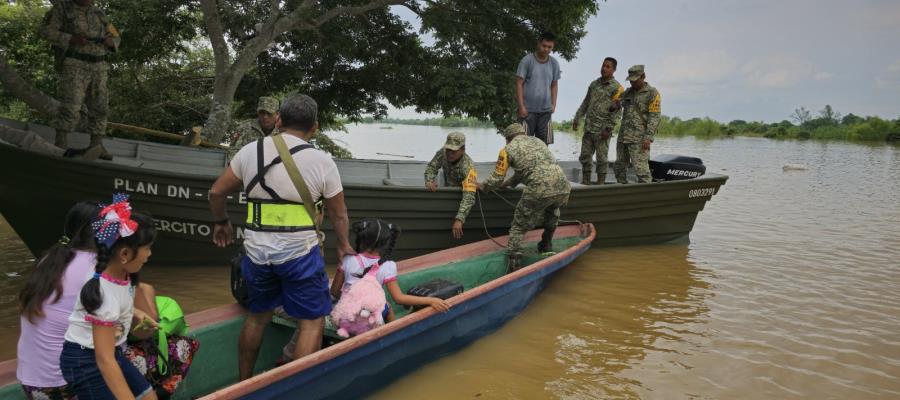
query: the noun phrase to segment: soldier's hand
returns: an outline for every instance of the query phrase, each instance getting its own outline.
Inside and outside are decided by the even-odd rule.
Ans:
[[[115,46],[114,39],[111,37],[106,37],[103,42],[105,46],[111,49],[115,48]]]
[[[226,247],[234,242],[234,230],[230,222],[226,224],[215,224],[213,228],[213,240],[215,244],[219,247]]]
[[[613,102],[613,104],[609,107],[608,111],[611,112],[612,112],[620,108],[621,106],[621,101],[619,100],[617,100]]]
[[[602,131],[600,135],[601,139],[605,140],[611,137],[611,133],[610,129],[607,128]]]
[[[436,182],[432,181],[428,181],[430,182],[426,182],[426,189],[431,192],[435,192],[437,188],[437,186]]]
[[[651,145],[652,141],[649,139],[644,139],[642,143],[643,150],[648,151],[650,150]]]
[[[455,219],[453,224],[452,227],[452,232],[454,239],[461,239],[463,236],[463,222],[457,219]]]
[[[77,34],[72,34],[69,42],[71,46],[72,45],[81,46],[87,44],[87,41],[85,37],[81,35]]]

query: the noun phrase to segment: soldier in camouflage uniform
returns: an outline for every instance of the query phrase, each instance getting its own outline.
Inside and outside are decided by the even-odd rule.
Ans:
[[[621,114],[621,108],[616,104],[625,88],[617,81],[613,77],[617,64],[616,58],[606,57],[602,65],[601,77],[592,82],[582,103],[575,116],[572,126],[572,130],[577,130],[579,122],[585,117],[584,131],[579,159],[582,166],[582,179],[581,184],[591,184],[592,158],[596,152],[596,170],[598,179],[596,184],[604,184],[608,168],[608,149],[610,138]]]
[[[526,186],[516,207],[512,225],[509,232],[509,238],[507,250],[509,271],[513,271],[521,268],[522,240],[525,233],[534,226],[541,225],[545,228],[538,248],[539,252],[552,251],[552,238],[559,221],[560,208],[567,203],[570,190],[570,185],[563,171],[548,148],[540,138],[525,136],[525,129],[519,124],[512,124],[502,131],[508,143],[500,152],[494,173],[480,186],[485,191],[490,191],[500,187],[514,187],[521,182]],[[504,179],[510,166],[515,171],[514,176],[505,182]]]
[[[661,98],[659,92],[645,81],[644,65],[636,65],[628,69],[631,87],[622,94],[620,101],[623,108],[622,124],[617,143],[617,159],[614,164],[614,171],[618,183],[627,183],[626,171],[630,162],[640,183],[651,183],[651,174],[649,166],[649,151],[660,122],[660,106]]]
[[[463,225],[475,201],[475,192],[477,188],[477,172],[471,159],[465,152],[465,135],[460,132],[451,132],[447,137],[445,144],[435,155],[427,165],[424,175],[427,190],[433,192],[437,190],[437,175],[439,170],[443,171],[445,186],[461,187],[463,196],[452,226],[452,231],[454,238],[459,239],[463,236]]]
[[[279,108],[279,100],[273,97],[259,97],[257,107],[257,118],[241,122],[232,137],[228,151],[228,156],[229,160],[244,146],[257,140],[273,133],[275,126],[275,118]]]
[[[108,70],[107,56],[111,53],[117,51],[120,40],[119,33],[109,21],[104,12],[94,5],[92,0],[59,0],[45,16],[41,30],[42,35],[55,47],[57,55],[57,64],[60,74],[58,93],[60,104],[54,123],[56,130],[56,146],[66,149],[68,135],[77,125],[83,105],[86,106],[87,131],[91,136],[90,147],[103,146],[102,141],[106,131],[108,108],[107,78]],[[113,157],[103,148],[100,158],[109,160]]]

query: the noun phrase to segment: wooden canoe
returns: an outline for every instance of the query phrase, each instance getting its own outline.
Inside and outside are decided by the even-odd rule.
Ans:
[[[440,313],[428,308],[411,313],[393,304],[398,319],[379,328],[337,343],[306,357],[276,368],[274,362],[293,332],[292,328],[274,323],[267,329],[257,366],[260,374],[237,384],[237,340],[245,312],[238,304],[225,306],[187,316],[192,332],[200,341],[201,345],[188,377],[179,389],[176,399],[190,399],[199,396],[206,400],[299,398],[308,399],[341,399],[360,398],[426,363],[449,354],[494,331],[521,312],[535,297],[554,274],[589,249],[596,236],[593,225],[560,226],[554,238],[554,248],[558,253],[547,257],[536,254],[535,243],[540,237],[540,231],[529,232],[526,238],[525,268],[506,275],[504,250],[489,239],[398,262],[399,282],[402,289],[437,278],[449,279],[464,284],[465,292],[447,300],[453,306],[448,313]],[[0,363],[0,399],[23,399],[23,394],[15,378],[15,359]],[[506,236],[497,241],[505,245]]]

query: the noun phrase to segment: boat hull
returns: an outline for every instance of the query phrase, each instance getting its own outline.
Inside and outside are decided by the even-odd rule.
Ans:
[[[208,209],[208,190],[225,164],[220,151],[108,138],[105,144],[118,158],[115,162],[87,162],[38,154],[0,143],[0,168],[8,172],[0,181],[0,211],[31,251],[38,254],[58,239],[65,212],[78,200],[107,200],[115,190],[128,193],[136,210],[148,212],[156,218],[160,236],[154,247],[153,263],[159,265],[224,265],[238,250],[238,246],[223,250],[214,246],[211,239],[212,217]],[[366,217],[384,218],[402,227],[405,237],[394,253],[400,258],[411,257],[488,238],[506,234],[521,190],[504,190],[481,195],[464,226],[464,238],[453,240],[450,228],[462,195],[457,188],[440,188],[434,193],[426,192],[421,184],[424,162],[337,159],[343,182],[346,201],[351,219]],[[573,186],[568,205],[562,210],[561,219],[593,223],[597,228],[600,247],[670,242],[687,238],[700,211],[726,181],[726,176],[710,174],[696,179],[646,184]],[[242,195],[236,194],[229,199],[229,214],[234,224],[239,225],[246,219],[246,206]],[[574,162],[560,162],[572,179],[581,175]],[[326,220],[326,248],[335,249],[333,231]],[[491,168],[491,163],[478,163],[479,173],[486,177]],[[243,229],[237,226],[238,240],[243,236]],[[325,256],[331,258],[336,252],[328,251]],[[88,139],[75,136],[71,141]]]
[[[201,346],[195,357],[190,373],[176,394],[175,399],[189,399],[206,394],[205,400],[298,398],[309,399],[343,399],[360,398],[377,390],[392,381],[431,361],[449,354],[494,331],[525,309],[552,276],[589,249],[596,235],[592,225],[560,227],[555,239],[567,238],[572,244],[560,253],[535,262],[520,270],[486,282],[448,300],[452,307],[448,313],[439,313],[429,308],[410,314],[384,326],[340,342],[311,355],[257,375],[248,380],[224,388],[237,379],[237,341],[245,312],[235,304],[187,316],[193,336],[199,339]],[[497,246],[489,241],[483,241],[400,262],[398,267],[402,279],[406,274],[429,270],[436,265],[451,265],[486,254],[499,252]],[[258,370],[271,367],[294,330],[288,327],[271,323],[266,332],[257,366]],[[15,380],[15,359],[0,364],[0,398],[21,399],[24,395]],[[531,231],[525,238],[532,243],[540,238],[541,231]],[[507,240],[499,237],[501,244]]]

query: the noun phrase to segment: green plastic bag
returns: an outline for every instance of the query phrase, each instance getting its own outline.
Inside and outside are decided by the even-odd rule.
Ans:
[[[184,314],[181,308],[175,300],[169,297],[161,296],[156,296],[155,300],[157,309],[159,316],[159,328],[157,335],[159,355],[166,362],[158,363],[158,370],[163,375],[168,375],[168,362],[169,356],[167,336],[182,336],[187,335],[189,331],[189,327],[184,317]]]

